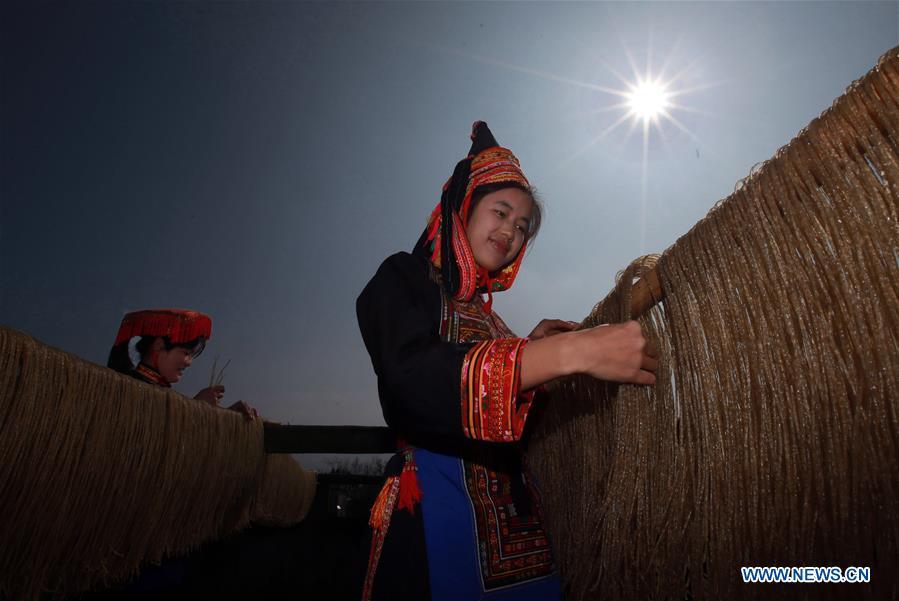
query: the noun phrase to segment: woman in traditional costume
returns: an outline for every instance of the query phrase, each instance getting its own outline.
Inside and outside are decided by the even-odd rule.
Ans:
[[[157,309],[132,312],[124,315],[106,366],[149,384],[168,388],[181,379],[185,370],[191,366],[193,360],[203,352],[207,341],[211,338],[212,321],[209,316],[197,311],[178,309]],[[125,586],[120,592],[127,593],[139,593],[174,594],[178,587],[184,584],[188,571],[188,559],[184,557],[168,557],[159,565],[145,565],[137,578]],[[203,389],[194,398],[217,407],[224,393],[224,386],[215,385]],[[239,401],[227,408],[243,414],[249,421],[258,418],[258,412],[244,401]],[[139,337],[134,347],[139,359],[136,365],[132,363],[130,349],[132,340]]]
[[[193,359],[200,355],[211,336],[212,322],[209,316],[197,311],[178,309],[157,309],[132,312],[124,315],[106,366],[145,382],[164,387],[169,387],[180,380],[185,370],[191,366]],[[226,390],[223,385],[214,385],[201,390],[193,397],[217,407]],[[258,417],[258,412],[244,401],[238,401],[227,408],[240,412],[251,420]],[[135,346],[139,359],[136,366],[132,362],[129,347],[132,339],[140,337]]]
[[[528,244],[539,226],[540,212],[529,183],[512,151],[499,146],[484,122],[476,122],[469,155],[458,163],[413,253],[398,253],[386,259],[356,301],[361,333],[375,369],[384,419],[399,437],[399,451],[387,465],[387,480],[371,512],[373,539],[362,599],[457,601],[478,599],[501,600],[560,599],[560,585],[549,540],[544,529],[537,491],[523,461],[521,441],[534,406],[537,386],[560,376],[580,373],[611,381],[652,385],[658,356],[635,322],[574,331],[573,322],[543,319],[528,338],[517,338],[492,309],[492,293],[511,288]]]

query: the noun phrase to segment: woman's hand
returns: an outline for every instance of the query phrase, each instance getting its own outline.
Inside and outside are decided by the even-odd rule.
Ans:
[[[247,421],[255,421],[259,416],[258,411],[250,405],[241,399],[227,408],[229,410],[235,411],[244,415]]]
[[[559,377],[580,373],[611,382],[651,385],[655,383],[655,373],[658,368],[658,353],[653,345],[644,338],[639,322],[629,321],[622,324],[606,325],[575,331],[562,331],[550,336],[534,340],[524,347],[521,363],[521,390],[527,390]]]
[[[529,340],[536,340],[555,335],[564,332],[575,330],[579,324],[576,322],[557,319],[542,319],[528,336]]]
[[[218,406],[221,399],[224,395],[225,389],[223,385],[215,385],[203,389],[195,395],[194,399],[202,401],[214,406]]]
[[[578,365],[576,371],[590,375],[595,378],[613,382],[650,385],[656,382],[655,372],[658,368],[658,352],[652,343],[647,341],[638,322],[630,321],[620,324],[604,325],[580,331],[573,334],[575,360]]]

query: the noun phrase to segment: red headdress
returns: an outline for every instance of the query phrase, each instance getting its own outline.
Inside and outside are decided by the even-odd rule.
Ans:
[[[477,291],[494,292],[508,289],[512,286],[528,244],[526,239],[514,261],[497,272],[489,272],[476,264],[465,231],[469,216],[472,194],[480,186],[505,182],[530,190],[530,185],[521,168],[518,160],[510,150],[499,146],[485,122],[479,121],[474,123],[471,136],[472,146],[467,157],[457,164],[453,174],[444,186],[441,200],[432,212],[426,229],[416,246],[416,251],[426,253],[434,266],[440,269],[444,287],[456,300],[469,301]],[[489,312],[492,298],[484,307]],[[447,262],[443,257],[452,257]]]
[[[137,311],[129,313],[124,316],[114,344],[115,347],[127,341],[136,336],[150,336],[167,338],[171,344],[184,344],[198,339],[202,337],[205,341],[211,338],[212,324],[211,318],[207,315],[197,311],[178,309],[157,309]]]

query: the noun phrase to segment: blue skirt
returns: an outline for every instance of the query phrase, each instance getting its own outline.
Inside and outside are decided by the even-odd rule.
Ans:
[[[553,560],[549,541],[541,523],[538,497],[524,474],[506,474],[451,456],[415,448],[414,455],[422,494],[421,503],[432,601],[466,601],[470,600],[509,601],[557,601],[561,599],[560,580]]]

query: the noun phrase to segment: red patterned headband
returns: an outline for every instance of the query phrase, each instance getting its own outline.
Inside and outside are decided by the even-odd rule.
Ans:
[[[145,336],[164,337],[174,344],[183,344],[202,337],[207,340],[211,338],[212,324],[211,318],[207,315],[197,311],[177,309],[158,309],[132,312],[125,315],[123,319],[114,344],[116,346],[136,336]]]
[[[459,211],[464,223],[467,223],[472,194],[479,187],[499,183],[515,183],[526,189],[531,187],[521,168],[519,161],[510,150],[500,147],[494,147],[486,150],[473,157],[466,193]]]

